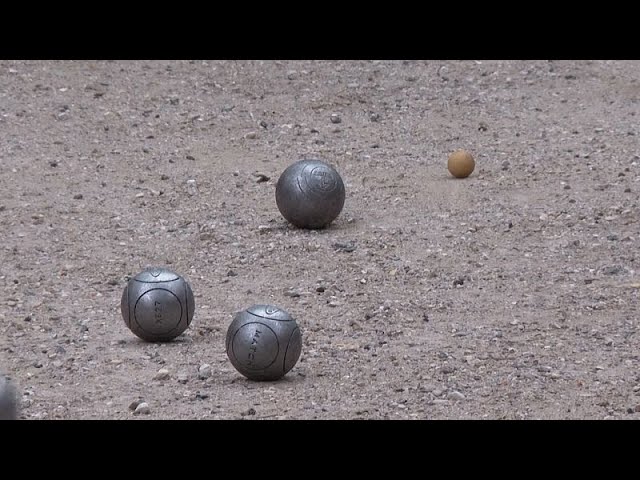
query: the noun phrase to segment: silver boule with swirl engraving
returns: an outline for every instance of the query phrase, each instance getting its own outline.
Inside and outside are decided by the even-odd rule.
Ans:
[[[149,342],[165,342],[176,338],[188,328],[193,318],[195,307],[194,295],[188,282],[182,277],[173,271],[163,268],[149,268],[139,273],[129,281],[123,292],[121,302],[121,312],[126,325],[138,337]]]
[[[294,367],[300,356],[302,348],[302,338],[299,326],[294,318],[287,312],[273,305],[254,305],[241,312],[236,313],[232,322],[228,328],[226,338],[226,352],[229,359],[238,372],[251,380],[262,381],[276,380],[282,377]]]
[[[14,386],[6,376],[0,375],[0,420],[16,420],[18,417],[18,400],[16,390]]]
[[[287,167],[279,177],[276,187],[276,201],[278,208],[285,219],[299,228],[316,229],[324,228],[337,218],[343,208],[345,200],[345,188],[342,178],[335,168],[321,160],[313,159],[305,159],[296,162]]]

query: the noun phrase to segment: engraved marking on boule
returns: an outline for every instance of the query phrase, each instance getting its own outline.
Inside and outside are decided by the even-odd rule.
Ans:
[[[257,344],[262,333],[262,329],[256,328],[252,339],[251,344],[248,350],[247,367],[253,367],[253,363],[255,359],[255,354],[258,348]]]
[[[153,336],[159,336],[168,334],[179,326],[182,319],[182,313],[177,319],[174,325],[167,325],[168,329],[161,333],[150,331],[144,327],[149,323],[144,320],[151,320],[152,325],[164,325],[166,320],[165,315],[167,309],[166,302],[160,302],[154,299],[152,312],[148,312],[143,309],[141,314],[137,312],[138,304],[148,298],[152,298],[156,292],[162,292],[163,295],[170,295],[168,298],[169,302],[175,303],[180,312],[183,312],[182,303],[176,294],[166,289],[160,288],[146,290],[137,300],[134,306],[134,320],[140,329],[146,333]],[[152,314],[152,319],[148,319],[148,313]]]
[[[155,324],[162,324],[162,303],[155,300],[154,305],[154,310]]]
[[[317,187],[323,191],[330,191],[335,189],[337,182],[334,174],[330,170],[323,166],[319,166],[314,168],[311,173],[311,176],[314,181],[313,185]]]
[[[333,192],[338,187],[338,178],[328,165],[306,165],[302,171],[299,178],[303,182],[300,186],[301,190],[306,193],[313,193],[325,195],[325,194]]]
[[[245,368],[256,371],[265,370],[272,366],[279,356],[280,348],[278,338],[274,330],[264,323],[258,322],[253,322],[243,325],[237,329],[233,336],[230,345],[234,358],[242,364]],[[236,336],[244,334],[243,330],[253,327],[254,331],[249,345],[236,345]],[[254,364],[258,359],[258,365]],[[266,341],[267,345],[263,345]],[[272,355],[269,354],[271,350]]]

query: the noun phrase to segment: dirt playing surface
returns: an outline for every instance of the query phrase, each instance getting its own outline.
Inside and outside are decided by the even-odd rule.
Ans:
[[[640,235],[640,61],[0,61],[0,369],[17,384],[24,419],[261,419],[488,419],[640,418],[638,308],[640,289],[638,246]],[[296,317],[303,334],[302,356],[296,366],[279,382],[250,382],[236,372],[225,354],[225,334],[234,313],[259,302],[280,306]],[[120,298],[127,279],[149,266],[167,267],[183,275],[194,289],[196,308],[191,328],[170,344],[147,344],[129,332],[120,314]],[[275,202],[275,183],[288,164],[303,158],[322,158],[336,167],[346,184],[346,203],[338,219],[324,231],[294,229],[281,217]],[[475,154],[476,168],[470,178],[454,179],[446,169],[448,154],[461,147]],[[141,400],[148,404],[148,414],[131,411]]]

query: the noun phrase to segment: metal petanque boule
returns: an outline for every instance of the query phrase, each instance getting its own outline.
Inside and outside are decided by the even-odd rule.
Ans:
[[[302,346],[302,339],[300,330],[295,319],[285,311],[274,306],[268,305],[255,305],[245,310],[237,313],[228,328],[226,338],[226,352],[233,366],[243,375],[251,380],[263,381],[276,380],[282,377],[294,367],[300,357]]]
[[[294,163],[285,169],[279,178],[276,187],[276,201],[278,208],[285,219],[299,228],[315,229],[324,228],[337,218],[343,208],[345,200],[345,186],[339,173],[330,165],[320,160],[306,159]]]
[[[17,394],[14,385],[4,376],[0,374],[0,420],[16,420],[18,417]]]
[[[123,292],[121,303],[121,310],[123,318],[128,328],[141,339],[150,342],[164,342],[172,340],[184,332],[189,326],[192,320],[195,308],[194,295],[188,282],[175,272],[161,268],[151,268],[141,272],[134,277],[130,279]]]

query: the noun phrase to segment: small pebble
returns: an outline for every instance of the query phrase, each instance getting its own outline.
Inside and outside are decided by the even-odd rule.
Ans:
[[[142,402],[136,407],[134,411],[134,415],[139,415],[143,414],[145,415],[150,414],[150,409],[149,405],[145,402]]]
[[[198,378],[201,379],[206,379],[210,377],[212,373],[211,366],[208,364],[204,364],[199,367],[198,372]]]
[[[252,175],[255,177],[256,177],[256,183],[260,183],[269,181],[270,179],[270,177],[265,174],[257,172]]]
[[[337,250],[349,253],[355,251],[357,247],[355,243],[356,242],[350,241],[352,242],[345,242],[347,243],[339,242],[333,243],[332,247]]]
[[[611,266],[604,267],[601,272],[605,275],[617,275],[622,273],[626,270],[621,266],[619,265],[615,265]]]
[[[341,117],[337,114],[332,114],[330,118],[331,122],[335,124],[338,124],[342,122],[342,121]]]
[[[154,377],[154,380],[165,380],[170,378],[170,373],[168,369],[162,368],[164,369],[160,369]]]
[[[81,194],[77,194],[73,196],[73,199],[78,200],[83,199],[83,195]]]
[[[451,391],[447,396],[448,399],[460,401],[465,399],[465,397],[461,392],[457,391]]]
[[[197,183],[195,179],[190,179],[186,181],[187,187],[187,193],[191,196],[197,195],[198,194],[198,190]]]

